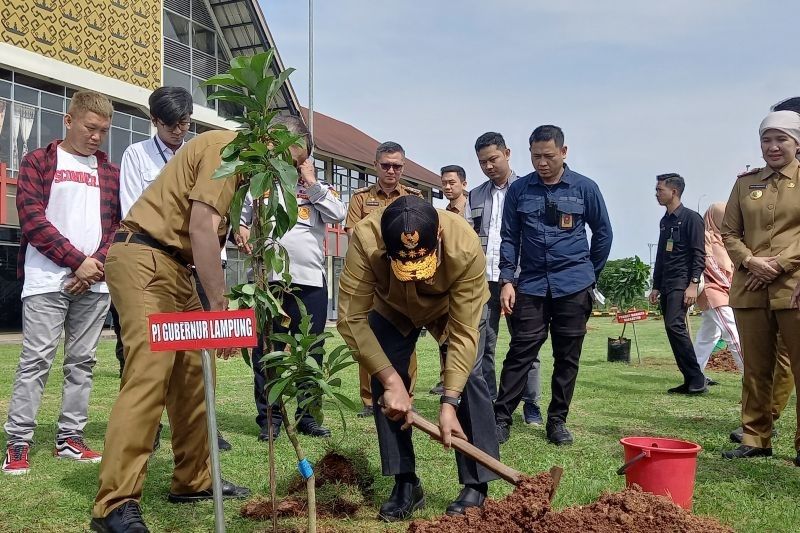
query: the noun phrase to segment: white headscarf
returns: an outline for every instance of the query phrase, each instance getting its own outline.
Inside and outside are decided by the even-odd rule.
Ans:
[[[778,130],[783,132],[795,139],[798,144],[800,144],[800,114],[793,111],[776,111],[770,113],[763,119],[759,128],[759,136],[763,135],[765,131],[772,129]]]

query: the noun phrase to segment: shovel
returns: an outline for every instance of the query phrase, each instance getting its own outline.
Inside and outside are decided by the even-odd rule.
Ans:
[[[455,436],[451,436],[451,447],[479,463],[516,487],[526,475],[506,465],[473,445],[466,440]],[[442,442],[442,438],[440,428],[420,415],[416,412],[412,412],[411,425],[429,435],[435,440]],[[563,472],[562,467],[551,467],[550,473],[553,480],[553,484],[550,495],[551,501],[560,482]]]

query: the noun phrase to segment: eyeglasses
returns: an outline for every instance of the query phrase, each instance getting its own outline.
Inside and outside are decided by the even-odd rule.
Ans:
[[[398,172],[402,170],[404,166],[403,164],[385,163],[380,163],[380,167],[385,171],[389,171],[389,170],[393,169]]]
[[[191,125],[191,121],[182,121],[175,124],[171,126],[165,123],[159,119],[157,119],[157,123],[162,126],[172,131],[179,129],[182,131],[188,131]]]

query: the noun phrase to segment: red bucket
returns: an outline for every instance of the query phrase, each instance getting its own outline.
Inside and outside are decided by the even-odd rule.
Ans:
[[[698,444],[687,441],[673,439],[646,437],[627,437],[619,440],[624,448],[625,464],[617,470],[618,475],[626,474],[626,485],[638,484],[644,491],[659,495],[669,496],[673,502],[687,510],[691,510],[695,480],[697,456],[702,449]]]

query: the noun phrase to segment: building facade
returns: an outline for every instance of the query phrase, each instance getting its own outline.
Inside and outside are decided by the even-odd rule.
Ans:
[[[155,132],[146,110],[150,92],[161,85],[183,86],[192,93],[195,104],[189,137],[210,129],[237,127],[232,119],[241,111],[231,104],[206,100],[213,88],[200,86],[205,79],[227,70],[230,59],[275,48],[257,0],[5,0],[0,7],[0,329],[16,329],[21,321],[21,284],[16,279],[16,261],[20,236],[15,198],[19,162],[26,153],[64,136],[63,116],[73,93],[81,89],[97,90],[111,97],[115,110],[110,133],[102,149],[117,164],[128,145],[151,137]],[[373,158],[349,157],[345,148],[345,155],[322,150],[315,154],[320,177],[335,185],[346,202],[352,189],[374,182]],[[335,309],[338,276],[347,242],[342,228],[330,227],[328,242],[330,309]],[[226,278],[231,285],[245,278],[245,260],[230,248]],[[286,85],[277,104],[283,113],[298,115],[302,111],[290,83]],[[438,176],[415,166],[415,173],[410,182],[434,196]],[[273,68],[276,74],[284,68],[278,53]],[[334,120],[315,113],[315,121],[325,122]],[[335,137],[338,132],[327,129],[324,136]]]

